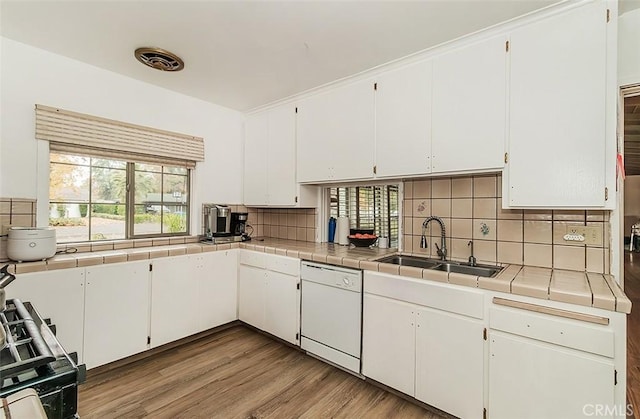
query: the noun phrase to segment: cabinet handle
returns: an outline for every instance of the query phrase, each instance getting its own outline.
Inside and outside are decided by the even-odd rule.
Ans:
[[[499,305],[520,309],[546,314],[554,316],[572,319],[602,325],[609,325],[609,318],[597,316],[560,309],[552,308],[534,304],[500,298],[498,297],[493,297],[493,303]]]

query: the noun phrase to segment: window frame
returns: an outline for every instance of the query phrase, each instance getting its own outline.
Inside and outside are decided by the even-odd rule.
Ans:
[[[71,204],[87,205],[88,231],[88,236],[86,240],[57,242],[61,244],[78,243],[96,243],[106,241],[116,241],[138,239],[189,236],[191,231],[192,185],[192,168],[174,164],[151,163],[130,161],[115,157],[93,156],[89,153],[76,152],[50,151],[49,156],[49,166],[53,163],[79,167],[89,167],[89,181],[88,201],[82,202],[75,200],[64,201],[51,199],[51,179],[49,179],[48,206],[49,210],[52,204],[66,205]],[[124,170],[126,179],[125,204],[125,219],[124,238],[91,239],[92,235],[91,228],[91,206],[102,204],[93,200],[93,168],[98,166],[93,166],[93,160],[89,160],[89,164],[83,164],[63,163],[52,161],[51,154],[98,159],[110,160],[124,162],[125,168],[116,170]],[[162,167],[160,174],[160,192],[161,200],[160,225],[161,233],[135,234],[135,185],[136,163],[157,165]],[[186,178],[186,192],[188,197],[185,203],[185,232],[162,232],[164,224],[164,208],[165,204],[163,192],[164,184],[164,175],[166,175],[165,167],[185,168],[186,175],[179,174]]]
[[[335,207],[336,215],[340,215],[340,188],[349,189],[346,193],[346,198],[347,202],[344,209],[348,214],[353,211],[355,212],[355,217],[349,217],[350,228],[368,229],[361,226],[362,216],[360,208],[361,201],[356,197],[360,196],[360,189],[371,188],[372,200],[373,206],[371,209],[371,220],[374,224],[374,233],[377,226],[380,231],[380,237],[389,237],[389,247],[400,248],[400,244],[402,240],[402,197],[403,191],[402,182],[366,182],[364,183],[356,183],[327,185],[325,189],[326,205],[325,209],[328,220],[332,213],[331,190],[336,188],[336,197],[338,200]],[[386,209],[387,214],[386,218],[381,216],[376,216],[377,211],[386,205],[382,204],[380,208],[375,204],[377,194],[375,188],[384,188],[384,192],[380,192],[383,199],[387,200]],[[397,215],[392,217],[391,192],[390,188],[395,188],[396,200],[397,198],[396,207]],[[351,203],[351,196],[354,192],[356,199]],[[395,230],[396,236],[392,238],[392,230]],[[395,228],[391,227],[395,220]],[[380,224],[375,222],[379,218]],[[349,205],[353,203],[353,208]]]

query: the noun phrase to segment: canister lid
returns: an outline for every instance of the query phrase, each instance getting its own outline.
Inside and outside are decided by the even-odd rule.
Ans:
[[[35,239],[56,238],[56,230],[52,227],[11,227],[8,232],[9,239]]]

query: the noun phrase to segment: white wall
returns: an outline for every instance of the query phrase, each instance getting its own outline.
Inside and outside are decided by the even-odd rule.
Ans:
[[[47,225],[48,175],[48,142],[35,140],[34,105],[39,104],[201,137],[205,138],[205,162],[197,164],[193,186],[192,233],[197,234],[200,228],[200,208],[202,202],[238,203],[242,202],[242,160],[243,115],[239,112],[174,92],[1,37],[0,86],[0,197],[38,198],[38,225]]]
[[[635,84],[640,83],[640,9],[635,9],[620,16],[618,23],[618,80],[620,86]]]

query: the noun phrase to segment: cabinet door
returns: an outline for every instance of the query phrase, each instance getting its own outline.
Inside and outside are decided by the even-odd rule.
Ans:
[[[581,7],[517,29],[510,36],[510,104],[508,180],[508,205],[513,206],[599,207],[605,205],[605,146],[607,135],[605,131],[606,99],[606,2],[593,2]]]
[[[228,251],[206,252],[195,256],[198,282],[198,306],[199,330],[203,331],[233,321],[237,319],[237,270],[237,252],[233,250]]]
[[[156,259],[153,260],[151,312],[151,346],[156,347],[182,338],[198,332],[199,323],[198,314],[198,281],[195,269],[196,261],[188,255]]]
[[[247,116],[245,123],[244,177],[244,205],[265,205],[268,203],[267,196],[267,158],[269,130],[269,120],[267,111],[260,113]]]
[[[425,61],[416,64],[380,75],[377,79],[377,89],[375,93],[376,119],[376,155],[377,177],[388,177],[431,173],[431,111],[432,61]]]
[[[266,270],[244,265],[240,265],[239,270],[239,275],[238,294],[239,292],[238,305],[239,319],[244,322],[263,330],[265,326],[266,278]]]
[[[589,407],[614,407],[614,365],[609,359],[566,348],[512,335],[491,331],[490,336],[489,380],[489,399],[488,416],[493,419],[508,418],[536,419],[540,418],[557,419],[584,418]]]
[[[149,331],[149,312],[150,294],[149,263],[146,261],[86,267],[86,282],[84,324],[84,361],[88,368],[99,366],[146,350]]]
[[[415,357],[416,353],[415,328],[415,306],[403,302],[365,293],[364,297],[362,357],[362,373],[366,376],[398,390],[414,397]]]
[[[483,322],[444,312],[420,308],[417,312],[416,329],[416,398],[460,418],[482,418],[483,407],[484,367],[484,353]]]
[[[506,123],[506,37],[498,37],[468,46],[436,57],[433,63],[433,92],[432,172],[464,171],[502,168],[504,164],[504,154]]]
[[[296,119],[295,108],[292,104],[275,108],[269,111],[269,140],[266,152],[267,163],[268,205],[275,205],[292,206],[296,204],[296,155],[295,151],[296,131]]]
[[[309,182],[373,178],[374,159],[374,89],[372,80],[363,80],[307,98],[299,104],[297,118],[297,144],[298,148],[297,169],[299,182]]]
[[[299,344],[298,337],[300,329],[299,323],[300,319],[300,294],[298,288],[299,278],[293,276],[271,271],[267,271],[265,315],[265,326],[264,330],[276,336],[293,344]]]
[[[16,280],[5,288],[7,298],[17,298],[24,302],[31,302],[40,315],[45,318],[49,318],[56,327],[56,336],[67,352],[78,352],[79,362],[84,362],[83,349],[84,314],[85,306],[84,294],[85,290],[85,268],[74,268],[16,275]]]

